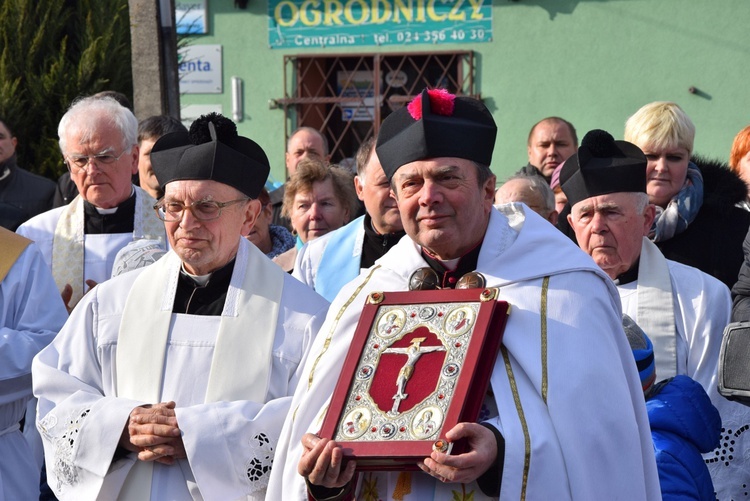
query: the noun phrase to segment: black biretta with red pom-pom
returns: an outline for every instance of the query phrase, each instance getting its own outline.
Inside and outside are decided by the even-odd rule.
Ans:
[[[646,192],[646,172],[647,160],[643,152],[634,144],[624,141],[616,140],[606,131],[595,129],[585,135],[577,153],[567,159],[560,173],[560,185],[571,207],[583,200],[596,196],[619,192]]]
[[[162,189],[170,182],[180,180],[213,180],[234,187],[250,198],[257,198],[265,184],[270,170],[270,164],[264,151],[258,144],[248,138],[238,135],[235,124],[229,119],[216,113],[202,116],[192,124],[189,133],[175,132],[163,136],[154,144],[151,154],[152,167]]]
[[[479,100],[467,97],[453,95],[442,89],[425,90],[406,106],[393,112],[383,121],[377,140],[376,152],[385,173],[389,180],[401,166],[414,161],[432,158],[449,157],[468,159],[485,166],[490,166],[497,132],[497,127],[491,114],[485,105]]]

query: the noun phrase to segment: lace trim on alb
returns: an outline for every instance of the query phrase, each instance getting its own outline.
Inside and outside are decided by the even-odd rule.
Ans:
[[[90,414],[90,409],[85,409],[72,414],[66,421],[62,434],[52,434],[57,425],[57,417],[53,414],[49,414],[39,422],[38,428],[40,433],[48,439],[54,446],[55,451],[53,464],[49,465],[48,457],[48,466],[52,471],[57,482],[57,490],[60,491],[64,485],[74,485],[79,481],[78,468],[74,465],[73,457],[78,435],[83,421]]]
[[[251,458],[245,463],[247,478],[250,484],[250,491],[255,492],[259,490],[264,489],[268,486],[269,479],[275,453],[274,448],[268,437],[265,433],[258,433],[251,439],[250,444]]]

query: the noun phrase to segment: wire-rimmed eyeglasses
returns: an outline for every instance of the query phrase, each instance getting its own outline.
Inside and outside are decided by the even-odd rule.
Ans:
[[[250,198],[242,198],[225,202],[219,202],[211,200],[202,200],[187,204],[176,201],[165,202],[163,199],[153,206],[156,211],[158,217],[165,222],[177,222],[182,219],[185,210],[189,210],[198,221],[211,221],[219,218],[223,208],[238,203],[250,200]]]
[[[65,157],[66,163],[71,170],[79,171],[87,168],[91,161],[93,161],[98,165],[107,165],[112,164],[120,159],[126,152],[131,150],[126,148],[120,154],[116,156],[112,153],[95,155],[70,155]]]

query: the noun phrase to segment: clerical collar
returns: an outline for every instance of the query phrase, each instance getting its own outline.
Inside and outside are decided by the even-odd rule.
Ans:
[[[381,257],[386,253],[405,235],[405,231],[385,234],[381,234],[376,231],[372,224],[372,220],[369,214],[365,214],[364,223],[363,221],[365,235],[360,263],[360,268],[368,268],[373,265],[375,261]]]
[[[235,258],[221,268],[205,276],[197,276],[189,274],[183,270],[180,271],[173,307],[173,313],[182,313],[211,316],[220,316],[223,310],[235,263]],[[198,280],[204,277],[208,278],[205,282]]]
[[[195,275],[188,272],[185,268],[184,262],[181,265],[181,273],[187,276],[195,282],[199,286],[205,286],[208,282],[212,275],[212,273],[207,274],[203,275]]]
[[[639,258],[627,271],[616,277],[614,281],[616,285],[624,285],[629,283],[634,282],[638,279],[639,265]]]
[[[133,189],[130,197],[124,201],[114,209],[101,209],[84,200],[83,204],[84,208],[84,219],[85,223],[84,230],[85,234],[103,234],[132,233],[134,230],[134,221],[136,197]]]
[[[428,264],[441,278],[441,288],[455,288],[456,284],[461,277],[466,274],[476,270],[478,263],[478,258],[481,248],[482,240],[476,246],[458,259],[458,263],[453,270],[448,269],[444,262],[429,254],[427,250],[422,247],[421,252],[422,256]],[[451,264],[455,260],[449,260]]]

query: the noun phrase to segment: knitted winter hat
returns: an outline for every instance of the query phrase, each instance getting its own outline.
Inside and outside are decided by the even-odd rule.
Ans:
[[[640,327],[627,315],[623,313],[622,320],[622,324],[634,355],[644,393],[647,393],[653,384],[656,378],[653,348],[652,342]]]

